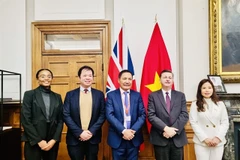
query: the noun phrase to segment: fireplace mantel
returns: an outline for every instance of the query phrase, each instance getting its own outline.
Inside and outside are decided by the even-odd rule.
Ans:
[[[228,113],[230,126],[228,132],[226,136],[227,142],[225,145],[225,147],[223,159],[226,160],[238,160],[240,155],[236,155],[239,154],[240,154],[238,150],[239,150],[238,143],[239,140],[238,137],[240,126],[240,94],[234,93],[226,93],[222,94],[218,94],[219,97],[221,101],[223,101],[226,106]]]

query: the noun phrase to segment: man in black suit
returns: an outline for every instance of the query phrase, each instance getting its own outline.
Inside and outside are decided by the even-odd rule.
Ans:
[[[183,146],[187,143],[187,139],[184,127],[187,122],[189,118],[186,106],[186,101],[185,96],[182,92],[176,91],[171,89],[173,84],[173,73],[169,70],[163,70],[160,75],[160,79],[162,87],[163,88],[159,90],[150,94],[148,100],[148,117],[149,121],[152,125],[150,133],[150,141],[154,146],[155,156],[156,160],[182,160],[183,156]]]
[[[63,117],[64,121],[68,128],[66,139],[67,146],[69,157],[70,155],[71,160],[84,160],[84,157],[86,157],[86,160],[97,160],[98,154],[99,146],[98,146],[101,141],[102,132],[101,128],[105,120],[104,93],[91,87],[93,80],[94,72],[92,68],[88,66],[83,66],[78,70],[78,75],[80,82],[80,87],[68,92],[65,97],[63,111]]]

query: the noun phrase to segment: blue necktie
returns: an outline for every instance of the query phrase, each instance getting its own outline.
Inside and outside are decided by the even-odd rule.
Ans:
[[[166,92],[166,105],[168,113],[170,113],[170,99],[169,94],[170,93]]]
[[[129,107],[128,96],[128,92],[124,92],[124,97],[125,95],[124,99],[124,103],[126,116],[127,115],[129,115]]]
[[[128,109],[130,109],[128,96],[128,92],[124,92],[124,97],[125,95],[124,99],[124,103],[125,111],[126,116],[129,117],[130,115],[130,110]],[[131,121],[129,120],[126,121],[127,129],[131,129],[130,128]]]

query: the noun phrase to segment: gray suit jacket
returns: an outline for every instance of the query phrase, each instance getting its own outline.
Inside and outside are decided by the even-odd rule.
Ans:
[[[187,122],[189,118],[186,106],[186,102],[185,95],[181,92],[173,90],[171,92],[171,104],[170,115],[168,112],[166,107],[166,103],[161,89],[160,91],[153,92],[149,95],[148,100],[148,117],[149,121],[152,125],[150,133],[150,142],[154,145],[162,146],[166,146],[168,144],[169,140],[163,136],[163,130],[165,126],[174,127],[178,129],[179,130],[176,135],[172,137],[173,141],[176,146],[177,147],[181,147],[187,144],[187,139],[184,127]]]

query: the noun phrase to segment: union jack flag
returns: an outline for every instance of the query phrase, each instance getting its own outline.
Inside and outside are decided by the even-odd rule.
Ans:
[[[106,94],[115,89],[119,88],[118,79],[118,75],[123,69],[127,69],[132,72],[133,76],[133,80],[132,87],[133,90],[137,90],[136,86],[134,69],[130,53],[126,40],[125,33],[124,25],[122,27],[119,34],[118,39],[115,44],[112,54],[109,61],[109,66],[108,73],[106,90]]]

